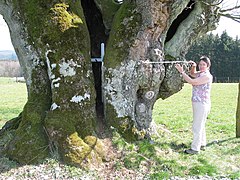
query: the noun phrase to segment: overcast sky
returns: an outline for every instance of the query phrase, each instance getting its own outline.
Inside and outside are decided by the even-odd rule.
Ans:
[[[234,39],[237,35],[240,39],[240,23],[238,23],[228,18],[221,17],[219,24],[217,29],[212,32],[215,34],[222,34],[222,32],[226,30],[229,36],[233,37]],[[11,43],[8,27],[3,18],[1,14],[0,16],[0,50],[13,50],[13,47]],[[227,3],[223,4],[226,8],[228,5],[228,3],[232,4],[238,2],[238,0],[226,0]]]

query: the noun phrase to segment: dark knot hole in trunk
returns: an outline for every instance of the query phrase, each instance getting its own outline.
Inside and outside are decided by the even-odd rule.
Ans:
[[[190,14],[193,10],[195,6],[196,1],[194,0],[190,0],[188,4],[184,9],[177,17],[172,23],[167,33],[166,40],[165,38],[165,43],[171,40],[175,34],[179,26]]]

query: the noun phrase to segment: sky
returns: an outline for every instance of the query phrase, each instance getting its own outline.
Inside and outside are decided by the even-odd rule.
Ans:
[[[234,38],[237,36],[240,38],[240,23],[238,23],[228,18],[222,17],[221,16],[219,24],[216,30],[212,31],[213,34],[217,34],[221,35],[223,31],[226,31],[228,35]],[[10,38],[9,30],[7,25],[2,16],[1,14],[0,16],[0,50],[14,50]],[[225,4],[222,5],[228,8],[229,4],[233,4],[239,2],[240,0],[227,0]]]

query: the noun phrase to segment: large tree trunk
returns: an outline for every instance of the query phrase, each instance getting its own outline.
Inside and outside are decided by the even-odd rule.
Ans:
[[[213,23],[217,20],[206,6],[200,2],[190,1],[155,1],[137,0],[135,4],[131,1],[125,1],[115,16],[110,35],[105,58],[104,82],[105,102],[105,116],[107,123],[119,130],[125,138],[132,140],[151,136],[152,124],[152,108],[157,98],[166,98],[177,92],[182,88],[183,82],[179,74],[175,69],[173,65],[165,66],[162,64],[151,64],[146,62],[158,62],[166,60],[176,60],[174,59],[184,60],[184,56],[192,41],[196,39],[199,35],[203,34],[214,27]],[[206,17],[200,17],[199,14],[205,13]]]
[[[113,126],[128,140],[133,140],[150,137],[152,121],[152,109],[155,102],[158,98],[166,98],[179,91],[183,84],[182,78],[171,65],[145,63],[153,61],[157,62],[177,59],[184,60],[184,56],[192,41],[202,34],[214,28],[214,24],[218,21],[218,17],[213,11],[215,6],[208,6],[203,2],[191,0],[179,1],[161,0],[157,1],[153,0],[126,0],[121,5],[109,0],[79,0],[73,1],[67,0],[61,3],[51,0],[38,1],[34,0],[21,0],[17,1],[7,0],[0,0],[0,11],[9,27],[13,44],[24,71],[28,92],[28,100],[18,121],[12,123],[14,128],[4,127],[6,131],[11,129],[12,137],[5,146],[4,153],[10,157],[22,163],[38,162],[44,158],[50,156],[57,155],[65,162],[77,165],[101,161],[104,156],[104,146],[98,138],[103,126],[109,127]],[[106,43],[103,71],[101,71],[102,64],[91,64],[91,57],[100,57],[100,46],[101,42]]]

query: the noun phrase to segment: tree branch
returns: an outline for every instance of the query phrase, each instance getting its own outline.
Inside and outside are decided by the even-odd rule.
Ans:
[[[223,3],[225,1],[223,0],[218,1],[220,2],[215,3],[211,4],[213,3],[208,3],[204,1],[206,0],[198,0],[201,2],[209,6],[217,6]]]
[[[231,8],[225,9],[221,9],[220,12],[227,12],[235,10],[240,8],[240,5],[236,6],[235,6]]]
[[[236,10],[240,10],[240,3],[238,0],[234,6],[226,8],[227,9],[221,8],[218,6],[222,4],[227,1],[223,0],[220,0],[216,2],[216,1],[212,3],[205,2],[205,0],[198,0],[208,6],[214,6],[220,10],[217,11],[217,15],[220,16],[224,17],[229,18],[239,23],[240,23],[240,13],[234,12],[232,11]]]
[[[240,16],[236,16],[229,14],[219,13],[220,16],[226,17],[231,19],[239,23],[240,23]]]

